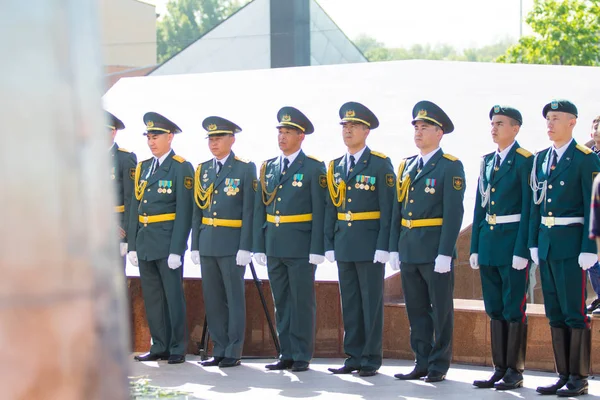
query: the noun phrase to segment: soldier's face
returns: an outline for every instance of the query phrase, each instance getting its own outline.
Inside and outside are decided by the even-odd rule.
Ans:
[[[357,147],[363,147],[366,142],[370,129],[365,125],[361,123],[355,122],[346,122],[342,124],[342,129],[344,144],[350,149],[356,149],[361,150]]]
[[[420,150],[425,151],[433,150],[438,147],[440,142],[443,135],[443,131],[438,127],[432,124],[427,123],[423,121],[416,121],[414,125],[414,138],[415,144]]]
[[[292,128],[282,127],[278,129],[278,142],[280,150],[286,155],[290,155],[294,153],[300,149],[302,141],[304,140],[305,134],[298,130]]]
[[[596,142],[600,142],[600,119],[598,120],[594,120],[593,124],[592,125],[591,135],[592,139]]]
[[[569,113],[554,111],[549,111],[546,116],[547,133],[550,140],[554,142],[560,142],[566,140],[572,136],[572,131],[576,123],[576,119],[575,116]]]
[[[111,136],[111,140],[114,142],[117,132],[117,130],[116,129],[108,128],[110,132]]]
[[[163,133],[161,134],[147,134],[147,139],[148,145],[153,155],[158,158],[170,151],[171,147],[171,143],[174,135],[171,133]]]
[[[498,144],[502,150],[513,142],[520,128],[518,124],[512,125],[513,121],[512,118],[502,115],[494,115],[491,122],[491,133],[494,143]]]
[[[208,138],[209,148],[211,152],[217,159],[221,159],[228,155],[231,151],[232,146],[235,141],[235,137],[232,135],[226,135],[224,136],[211,136]]]

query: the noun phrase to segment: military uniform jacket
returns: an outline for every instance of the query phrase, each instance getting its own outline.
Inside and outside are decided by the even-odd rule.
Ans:
[[[420,173],[417,173],[418,156],[414,156],[402,161],[400,166],[397,190],[405,183],[405,195],[401,202],[395,198],[390,239],[390,251],[398,251],[401,262],[416,264],[433,263],[438,255],[456,257],[456,243],[461,226],[464,212],[463,200],[466,182],[462,163],[453,156],[445,154],[440,148],[423,167]],[[402,219],[411,220],[432,219],[443,218],[442,226],[432,226],[408,228],[401,225]]]
[[[478,261],[480,265],[491,266],[499,266],[512,265],[512,259],[513,255],[526,259],[530,258],[528,243],[529,219],[531,203],[531,189],[529,183],[529,177],[533,160],[532,154],[515,142],[503,161],[498,170],[494,172],[495,152],[488,154],[483,157],[475,204],[472,228],[471,249],[471,254],[478,253]],[[512,223],[490,224],[486,221],[486,214],[492,216],[504,216],[521,214],[521,221]],[[482,196],[487,198],[486,205],[482,208]]]
[[[150,261],[160,259],[168,258],[169,254],[183,255],[187,247],[187,241],[190,233],[193,209],[193,177],[194,173],[192,165],[182,157],[178,156],[172,151],[157,169],[154,174],[147,176],[152,166],[153,159],[151,158],[138,164],[140,174],[135,184],[129,228],[128,241],[129,251],[136,251],[139,259]],[[175,220],[150,223],[139,222],[139,217],[161,215],[175,213]]]
[[[110,148],[111,159],[113,164],[111,172],[111,179],[114,183],[116,188],[116,199],[115,210],[119,216],[119,223],[121,228],[127,233],[128,231],[129,215],[134,184],[134,178],[137,161],[136,155],[120,147],[116,143]],[[121,242],[127,242],[126,237],[121,239]]]
[[[324,163],[306,155],[301,150],[284,175],[281,172],[282,168],[281,157],[272,158],[262,164],[255,201],[253,247],[254,253],[264,253],[271,257],[292,258],[308,258],[309,254],[324,255],[323,231],[326,182],[325,167]],[[267,222],[267,215],[280,217],[306,214],[312,214],[312,220],[307,222],[275,223]]]
[[[200,185],[202,190],[206,191],[213,187],[212,192],[204,202],[195,197],[192,230],[192,250],[198,250],[202,256],[208,256],[219,257],[236,255],[238,250],[252,251],[252,231],[254,198],[257,185],[255,164],[238,158],[231,152],[217,177],[217,164],[211,159],[199,165],[196,171],[195,185]],[[201,223],[203,218],[210,218],[241,221],[241,228],[222,226],[213,226]]]
[[[600,161],[597,155],[588,148],[577,144],[573,139],[548,178],[547,173],[548,160],[551,148],[545,149],[537,153],[534,160],[535,180],[532,172],[533,187],[537,183],[537,189],[534,193],[531,211],[529,231],[529,248],[538,248],[539,259],[563,259],[577,257],[581,253],[596,253],[596,245],[588,236],[592,182],[600,169]],[[585,223],[548,227],[541,224],[541,217],[583,217]],[[535,200],[539,200],[543,196],[539,205],[535,205]]]
[[[372,261],[376,250],[388,251],[390,230],[390,225],[394,195],[395,177],[391,160],[386,156],[380,153],[371,151],[367,146],[351,172],[347,175],[347,159],[345,155],[332,161],[330,165],[329,177],[338,185],[344,181],[346,187],[345,198],[339,206],[335,206],[330,195],[328,193],[325,226],[325,251],[335,250],[336,261],[345,262],[359,262]],[[344,219],[338,220],[338,213],[347,215],[364,212],[380,212],[380,218],[363,220]]]

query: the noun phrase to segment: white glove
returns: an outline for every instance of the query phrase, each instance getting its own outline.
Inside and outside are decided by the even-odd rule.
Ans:
[[[471,268],[475,270],[479,269],[478,258],[478,253],[472,253],[469,260]]]
[[[580,253],[578,260],[580,266],[583,270],[587,270],[593,266],[597,261],[598,263],[598,257],[596,254],[592,253]]]
[[[120,253],[121,257],[124,257],[127,253],[128,247],[128,243],[122,243],[124,242],[120,243]]]
[[[449,256],[443,255],[438,255],[435,260],[434,271],[438,273],[447,273],[451,271],[451,261],[453,259]]]
[[[512,267],[516,270],[522,270],[526,268],[528,263],[528,260],[524,258],[517,256],[513,255]]]
[[[392,270],[396,271],[400,271],[400,267],[399,252],[390,252],[389,255],[389,264]]]
[[[267,264],[267,257],[265,253],[254,253],[254,258],[257,264],[258,264],[262,266],[266,266]]]
[[[325,252],[325,256],[326,260],[332,263],[336,261],[335,258],[335,254],[333,250],[330,250]]]
[[[137,252],[135,251],[131,251],[129,252],[128,253],[128,258],[131,264],[136,267],[138,266],[138,261]]]
[[[531,260],[537,265],[539,265],[539,261],[538,248],[529,248],[530,252]]]
[[[180,255],[173,254],[169,254],[168,260],[168,264],[169,268],[174,270],[175,269],[179,268],[182,264]]]
[[[239,249],[237,253],[236,258],[236,264],[239,266],[244,266],[244,267],[250,263],[252,259],[251,253],[248,251]]]
[[[200,265],[200,258],[199,251],[197,250],[193,250],[191,253],[191,258],[192,262],[196,265]]]
[[[373,263],[382,263],[384,264],[388,262],[390,257],[389,252],[381,250],[376,250],[374,256]]]
[[[325,257],[322,255],[313,254],[309,254],[309,263],[315,265],[321,264],[325,261]]]

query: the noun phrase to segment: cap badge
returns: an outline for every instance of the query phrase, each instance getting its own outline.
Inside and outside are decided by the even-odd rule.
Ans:
[[[351,118],[355,117],[355,111],[353,110],[347,110],[345,114],[346,119],[347,118]]]

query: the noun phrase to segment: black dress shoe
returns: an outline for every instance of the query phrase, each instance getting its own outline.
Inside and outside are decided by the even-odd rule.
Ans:
[[[591,313],[600,307],[600,297],[598,298],[596,298],[587,308],[587,313]]]
[[[148,353],[143,354],[134,356],[135,361],[152,361],[165,360],[169,359],[169,355],[168,353],[164,353],[158,354],[148,352]]]
[[[359,371],[359,376],[363,377],[367,377],[374,376],[378,373],[378,371],[374,369],[369,369],[361,368]]]
[[[418,380],[423,377],[427,376],[427,371],[425,370],[419,370],[415,368],[410,373],[406,374],[395,374],[394,377],[401,380]]]
[[[218,366],[220,362],[225,358],[223,357],[214,357],[210,360],[208,360],[199,362],[201,365],[206,367],[213,366]]]
[[[494,385],[495,390],[513,390],[519,388],[523,386],[523,375],[519,372],[509,367],[506,373],[503,378]]]
[[[238,366],[241,364],[241,360],[239,359],[226,357],[219,362],[218,366],[221,368],[225,368]]]
[[[355,368],[346,366],[345,365],[339,368],[328,368],[328,371],[332,372],[334,374],[349,374],[355,371],[359,371],[359,368]]]
[[[440,372],[436,371],[431,371],[424,377],[424,381],[429,383],[440,382],[444,380],[446,375]]]
[[[556,391],[556,395],[559,397],[573,397],[588,394],[588,382],[587,378],[580,377],[576,376],[571,376],[566,384],[563,388]]]
[[[556,395],[557,391],[563,387],[564,387],[568,380],[568,377],[563,375],[559,375],[559,379],[558,380],[555,384],[547,386],[541,386],[536,388],[536,392],[541,394],[544,395]]]
[[[292,371],[295,372],[300,372],[305,371],[309,369],[309,362],[303,361],[294,361],[292,367]]]
[[[292,360],[280,360],[276,363],[267,365],[264,367],[270,370],[283,370],[292,368],[294,361]]]
[[[168,359],[168,364],[177,364],[184,363],[185,361],[185,356],[183,355],[170,355]]]

